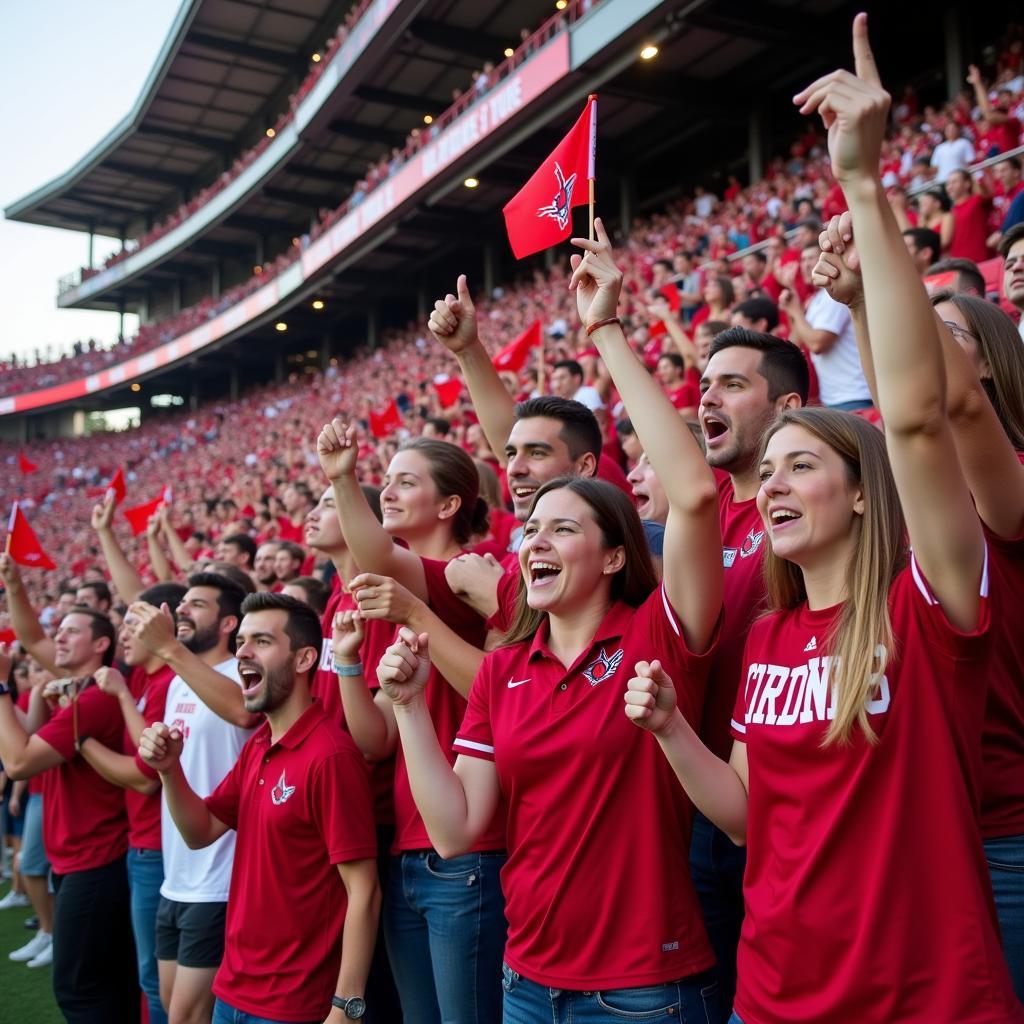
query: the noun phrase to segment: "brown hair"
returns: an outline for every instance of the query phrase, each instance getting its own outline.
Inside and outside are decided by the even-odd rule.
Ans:
[[[831,681],[835,694],[835,713],[823,743],[848,742],[854,725],[859,724],[870,743],[877,741],[865,708],[894,651],[895,642],[888,607],[889,590],[895,577],[907,565],[907,546],[904,520],[882,433],[862,418],[847,412],[822,408],[784,410],[767,431],[762,444],[761,459],[771,437],[784,426],[795,425],[811,433],[838,454],[845,464],[849,482],[862,490],[864,506],[859,539],[847,569],[844,605],[826,642],[833,659]],[[775,555],[769,545],[763,557],[769,612],[796,608],[808,598],[800,567]]]
[[[562,477],[545,483],[536,493],[530,511],[531,517],[541,497],[557,489],[568,489],[583,499],[590,508],[594,519],[602,533],[606,549],[624,548],[624,566],[611,577],[611,600],[620,600],[633,607],[639,607],[659,584],[651,560],[643,528],[635,507],[626,495],[614,485],[596,478]],[[514,619],[501,644],[506,646],[532,638],[543,621],[545,613],[530,608],[527,601],[526,589],[520,576]]]
[[[500,482],[496,472],[488,462],[478,459],[473,459],[478,473],[480,493],[491,509],[499,509],[503,507]]]
[[[454,444],[436,439],[419,437],[404,443],[399,451],[415,451],[422,455],[427,461],[431,478],[439,494],[446,498],[454,496],[460,498],[460,504],[452,520],[452,538],[461,545],[476,535],[484,535],[488,532],[489,512],[487,503],[480,495],[479,478],[477,468],[472,458],[464,451]]]

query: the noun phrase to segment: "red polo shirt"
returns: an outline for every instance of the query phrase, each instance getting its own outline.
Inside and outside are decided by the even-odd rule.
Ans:
[[[228,904],[224,956],[213,985],[214,994],[239,1010],[284,1021],[322,1020],[328,1015],[338,976],[347,899],[336,864],[377,856],[371,797],[363,760],[351,739],[314,703],[276,743],[271,744],[269,723],[264,723],[245,744],[233,769],[205,801],[212,815],[238,831]]]
[[[129,826],[129,847],[157,851],[162,850],[161,833],[161,794],[159,786],[152,794],[143,794],[131,789],[124,789],[124,798]],[[140,666],[136,666],[129,675],[128,687],[147,726],[164,720],[165,701],[169,685],[175,673],[169,666],[163,666],[150,675]],[[135,756],[138,748],[126,726],[123,731],[123,752],[128,755]]]
[[[64,762],[43,774],[43,823],[45,847],[54,871],[61,875],[101,867],[124,855],[128,847],[128,828],[123,789],[104,780],[74,749],[73,709],[69,706],[58,711],[36,734],[64,757]],[[78,698],[78,731],[80,737],[91,736],[112,750],[120,750],[123,736],[123,720],[117,700],[105,694],[96,685],[90,685]]]
[[[624,712],[623,694],[636,662],[659,657],[676,684],[681,710],[690,722],[699,721],[709,655],[696,656],[688,651],[662,586],[637,609],[616,602],[607,612],[590,645],[568,669],[549,651],[547,618],[531,641],[497,649],[485,658],[470,695],[469,708],[454,744],[455,753],[494,761],[508,809],[508,860],[501,874],[509,932],[504,958],[514,970],[540,985],[575,990],[631,987],[660,984],[701,971],[715,963],[687,867],[692,807],[653,736],[629,722]]]

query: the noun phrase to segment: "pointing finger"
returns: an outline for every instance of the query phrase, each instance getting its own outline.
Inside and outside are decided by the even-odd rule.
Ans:
[[[870,45],[868,33],[868,15],[862,12],[856,15],[853,24],[853,46],[855,65],[855,70],[857,77],[874,86],[881,86],[881,81],[877,67]]]

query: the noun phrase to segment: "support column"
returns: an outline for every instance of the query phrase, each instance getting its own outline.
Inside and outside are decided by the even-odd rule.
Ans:
[[[232,365],[229,371],[229,397],[232,402],[237,402],[239,395],[239,382],[237,366]]]
[[[495,285],[495,251],[493,243],[489,241],[484,244],[483,251],[483,280],[485,297],[489,300],[493,292]]]
[[[631,225],[635,200],[635,183],[632,174],[624,173],[620,179],[619,200],[619,213],[620,229],[623,236],[627,235],[631,229]]]
[[[262,266],[265,262],[266,242],[265,236],[260,235],[256,238],[254,265]]]
[[[285,376],[285,362],[283,353],[278,352],[275,357],[274,381],[278,384],[283,383]]]
[[[119,305],[118,313],[119,317],[119,323],[118,334],[120,339],[124,339],[125,335],[124,330],[125,307],[123,301]]]
[[[197,381],[193,378],[190,391],[189,400],[189,409],[193,412],[197,411],[199,403],[199,398],[198,385]]]
[[[963,85],[965,75],[961,29],[961,19],[956,5],[950,5],[945,11],[943,17],[944,45],[947,97],[950,101],[955,99]]]
[[[330,366],[330,362],[333,350],[331,334],[325,331],[321,338],[320,355],[320,362],[321,370],[326,372]]]
[[[88,233],[87,266],[90,269],[94,269],[94,245],[95,237],[93,228],[90,226]]]
[[[427,307],[429,302],[425,285],[421,284],[417,287],[416,294],[417,323],[421,325],[425,324],[429,317],[430,313],[432,307]]]
[[[181,311],[183,304],[183,287],[181,277],[175,280],[172,290],[171,301],[172,299],[172,314],[176,314]]]
[[[214,299],[220,298],[222,285],[223,265],[222,261],[218,260],[213,265],[211,277],[211,294]]]
[[[378,333],[379,321],[376,303],[375,302],[369,306],[367,311],[366,338],[367,345],[372,349],[376,349],[378,342]]]
[[[763,106],[756,103],[749,114],[748,127],[748,181],[753,182],[760,180],[763,176],[764,162],[765,125]]]

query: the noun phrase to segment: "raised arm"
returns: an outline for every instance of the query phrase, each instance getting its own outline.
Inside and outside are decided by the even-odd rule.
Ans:
[[[162,527],[159,515],[155,515],[150,518],[146,532],[147,546],[150,562],[150,566],[157,579],[163,582],[174,581],[176,575],[160,543],[160,538]]]
[[[159,507],[157,515],[163,534],[166,539],[171,558],[178,567],[180,575],[186,576],[193,571],[194,562],[187,550],[184,543],[173,526],[170,519],[170,508],[165,504]]]
[[[93,508],[91,519],[92,528],[96,531],[100,546],[113,583],[119,597],[126,603],[132,602],[145,587],[136,570],[129,561],[115,536],[112,525],[115,506],[113,494],[108,493],[102,501]]]
[[[403,627],[395,644],[389,647],[378,668],[378,677],[383,691],[393,703],[413,796],[434,847],[442,857],[449,858],[467,852],[484,832],[496,812],[501,795],[495,764],[473,757],[458,756],[454,770],[441,749],[423,694],[429,672],[427,636]]]
[[[617,321],[593,330],[591,337],[608,367],[644,450],[670,501],[663,556],[663,580],[666,593],[681,622],[689,649],[699,653],[707,649],[721,609],[723,576],[716,481],[690,431],[665,394],[631,349]],[[612,260],[610,241],[599,218],[595,222],[597,241],[575,238],[572,243],[585,250],[586,256],[572,256],[573,273],[570,286],[575,290],[581,321],[589,326],[614,317],[623,276]]]
[[[845,194],[856,231],[864,286],[866,311],[880,410],[886,425],[888,451],[915,556],[952,624],[967,631],[976,627],[985,542],[957,457],[946,409],[946,382],[942,355],[932,310],[888,203],[878,175],[879,155],[891,99],[881,85],[868,41],[866,14],[855,17],[853,36],[857,75],[840,70],[820,79],[793,98],[804,114],[820,111],[828,131],[833,171]]]
[[[141,772],[133,756],[122,754],[111,750],[95,738],[87,737],[81,742],[80,751],[82,756],[103,778],[117,786],[146,794],[154,792],[159,788],[159,783]]]
[[[1008,115],[992,106],[979,68],[972,64],[967,75],[967,82],[972,86],[976,103],[980,110],[982,117],[991,124],[1001,124],[1007,120]]]
[[[476,311],[468,287],[466,275],[462,274],[457,279],[457,296],[450,294],[437,301],[429,319],[428,326],[435,338],[456,357],[489,446],[503,464],[505,447],[515,421],[515,406],[479,337]]]
[[[62,674],[54,664],[55,650],[54,641],[46,635],[30,602],[17,565],[8,553],[2,553],[0,557],[0,575],[6,591],[8,610],[12,627],[21,646],[42,666],[56,675]]]
[[[334,664],[347,727],[361,753],[368,760],[377,762],[394,754],[397,742],[397,729],[390,703],[378,693],[376,698],[367,684],[367,678],[375,678],[376,666],[362,664],[361,649],[365,633],[360,615],[351,611],[335,613],[332,635]]]
[[[371,510],[356,476],[358,448],[356,427],[336,419],[323,426],[317,441],[317,452],[323,472],[331,484],[335,502],[335,509],[347,547],[361,570],[395,578],[419,598],[427,600],[426,578],[419,556],[395,543]]]

